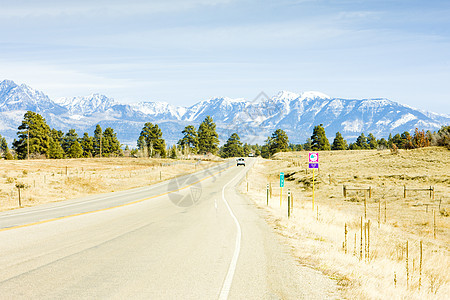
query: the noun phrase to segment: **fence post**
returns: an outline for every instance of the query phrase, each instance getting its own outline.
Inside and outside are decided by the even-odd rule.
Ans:
[[[269,184],[267,184],[266,189],[266,203],[268,207],[269,204]]]
[[[288,191],[288,197],[287,195],[288,199],[288,218],[290,218],[291,201],[291,193],[289,188]]]
[[[408,262],[409,256],[409,252],[408,241],[406,241],[406,277],[407,285],[407,289],[409,289],[409,266]]]
[[[346,187],[347,186],[343,185],[343,194],[345,199],[347,195],[346,194]]]

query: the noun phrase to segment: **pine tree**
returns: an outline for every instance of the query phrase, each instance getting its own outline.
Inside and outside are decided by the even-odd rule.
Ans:
[[[185,150],[185,154],[196,153],[197,151],[198,141],[198,137],[197,132],[194,126],[190,125],[187,125],[182,132],[183,136],[183,138],[179,140],[177,144],[181,146]]]
[[[27,111],[24,116],[22,123],[18,128],[20,130],[17,132],[18,140],[14,140],[13,147],[19,159],[26,159],[29,151],[30,155],[44,155],[48,156],[49,146],[50,148],[50,142],[53,140],[50,135],[51,131],[44,118],[40,115],[36,113],[31,111]]]
[[[369,147],[368,143],[367,138],[364,133],[360,133],[362,134],[357,138],[355,145],[356,143],[357,148],[354,147],[354,150],[361,149],[369,149]]]
[[[341,133],[339,132],[337,132],[335,138],[331,147],[331,150],[346,150],[347,148],[347,143],[344,139]]]
[[[216,131],[216,125],[211,117],[208,115],[200,125],[198,131],[198,152],[202,154],[210,153],[215,154],[217,153],[218,149],[219,142],[218,135]]]
[[[70,149],[76,140],[77,142],[78,140],[78,135],[75,130],[76,129],[70,129],[61,139],[61,145],[65,153],[68,154]]]
[[[402,143],[402,147],[400,148],[409,149],[413,149],[412,138],[409,132],[406,131],[401,134]]]
[[[123,152],[121,148],[121,145],[114,130],[110,127],[109,127],[107,128],[106,128],[103,134],[104,142],[104,156],[122,156]]]
[[[368,149],[377,149],[378,147],[378,142],[375,136],[371,133],[369,133],[367,140]]]
[[[87,132],[86,131],[81,139],[81,144],[80,144],[83,150],[83,157],[93,157],[94,149],[94,145],[93,138],[89,136]]]
[[[159,128],[157,124],[153,125],[151,122],[145,123],[138,140],[138,146],[140,150],[146,150],[148,157],[166,157],[165,141],[162,137],[162,132],[160,128]]]
[[[249,155],[251,152],[252,151],[250,145],[249,146],[246,142],[243,146],[243,155],[245,156],[249,156]]]
[[[177,149],[175,145],[173,145],[170,150],[170,158],[173,159],[177,159]]]
[[[328,140],[325,134],[325,130],[322,123],[319,125],[314,127],[313,133],[311,137],[312,143],[311,147],[313,151],[325,150],[331,150],[330,145]]]
[[[5,153],[6,153],[8,149],[8,145],[6,139],[0,135],[0,152]]]
[[[309,151],[312,150],[312,142],[311,138],[307,138],[306,142],[307,143],[303,144],[303,148],[305,151]]]
[[[60,143],[52,138],[49,147],[48,154],[48,158],[53,159],[60,159],[64,158],[65,154],[63,148],[62,148]]]
[[[225,158],[232,157],[239,157],[244,155],[244,151],[243,148],[242,143],[240,140],[240,138],[237,133],[233,133],[229,138],[223,148],[221,155],[221,157]]]
[[[67,152],[67,157],[72,158],[79,158],[83,156],[83,149],[78,141],[79,140],[75,140]]]
[[[93,156],[95,157],[97,156],[102,157],[103,155],[103,149],[105,142],[104,138],[103,137],[103,132],[101,126],[98,124],[97,123],[96,128],[94,131],[93,144]]]
[[[287,134],[281,129],[276,129],[275,131],[270,139],[268,139],[269,143],[269,145],[268,143],[270,155],[274,155],[276,153],[289,151],[289,140]]]

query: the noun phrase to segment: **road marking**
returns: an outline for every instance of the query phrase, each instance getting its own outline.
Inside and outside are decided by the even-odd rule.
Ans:
[[[231,166],[212,174],[211,175],[178,189],[170,191],[157,195],[149,197],[119,205],[91,211],[80,213],[49,219],[31,223],[3,228],[0,229],[0,232],[21,228],[47,223],[68,218],[73,217],[94,213],[101,212],[113,209],[127,206],[139,203],[145,201],[163,196],[186,189],[212,177],[225,171],[233,167]]]
[[[124,191],[120,191],[107,196],[103,195],[92,195],[87,197],[88,199],[77,202],[67,203],[69,204],[63,204],[48,208],[30,207],[33,210],[25,212],[14,213],[14,211],[10,212],[4,212],[5,214],[0,216],[0,219],[25,215],[38,213],[76,206],[80,206],[91,203],[100,202],[104,201],[104,200],[117,198],[120,194],[125,194],[128,196],[141,193],[146,192],[146,190],[155,188],[160,186],[166,183],[166,181],[163,181],[150,186],[141,187],[134,190],[130,192]],[[214,166],[210,169],[220,168],[222,164]],[[195,173],[191,174],[185,175],[182,176],[187,176],[197,174]],[[201,171],[196,173],[206,172],[205,171]],[[218,173],[212,174],[214,175]]]
[[[226,184],[224,186],[222,190],[222,198],[229,212],[235,223],[237,230],[236,237],[235,248],[232,259],[230,263],[228,271],[220,293],[219,299],[223,300],[228,298],[228,294],[229,294],[235,271],[240,252],[241,237],[242,233],[241,232],[241,228],[239,222],[233,212],[226,199],[224,194],[225,188],[239,176],[240,176],[242,172],[240,172],[231,180]]]

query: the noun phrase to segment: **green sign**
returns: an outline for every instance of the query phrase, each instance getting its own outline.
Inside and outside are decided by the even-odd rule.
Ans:
[[[280,187],[284,187],[284,172],[280,172]]]

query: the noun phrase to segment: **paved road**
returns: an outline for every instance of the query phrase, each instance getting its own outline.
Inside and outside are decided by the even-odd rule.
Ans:
[[[273,299],[324,299],[333,297],[336,288],[334,282],[316,271],[298,265],[287,247],[265,222],[260,214],[247,199],[235,191],[235,187],[249,169],[232,165],[222,165],[213,169],[151,187],[8,212],[0,214],[0,299],[7,299],[106,299]]]

